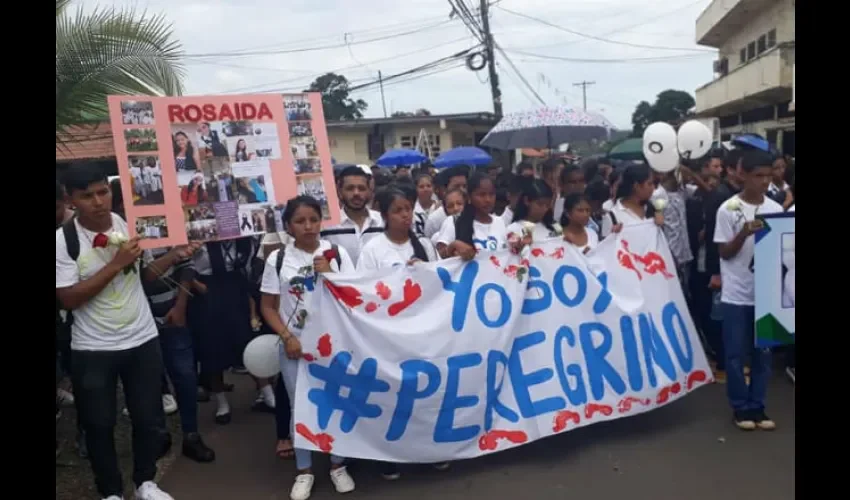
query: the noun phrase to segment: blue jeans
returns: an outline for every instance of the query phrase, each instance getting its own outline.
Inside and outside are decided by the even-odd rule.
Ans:
[[[295,391],[298,373],[298,360],[291,360],[286,355],[282,345],[280,351],[281,372],[291,407],[291,435],[294,440],[295,434],[295,413],[294,409],[295,397]],[[303,449],[295,448],[295,458],[297,470],[301,471],[310,469],[312,465],[312,451]],[[333,465],[339,465],[344,462],[344,458],[331,454],[329,459]]]
[[[725,365],[727,376],[727,397],[734,411],[764,411],[766,394],[771,372],[771,354],[769,349],[755,349],[755,339],[754,306],[744,306],[722,303],[723,312],[722,335],[725,352]],[[750,357],[750,375],[751,381],[748,387],[744,374],[744,366],[748,356]]]
[[[164,365],[173,385],[183,432],[187,434],[198,432],[197,399],[197,378],[196,365],[193,346],[193,338],[191,332],[187,327],[167,326],[158,325],[160,342]]]

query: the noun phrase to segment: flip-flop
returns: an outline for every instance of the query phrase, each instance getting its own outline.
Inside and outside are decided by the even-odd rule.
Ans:
[[[277,444],[276,450],[276,454],[279,459],[284,460],[293,459],[295,452],[291,440],[279,440]]]

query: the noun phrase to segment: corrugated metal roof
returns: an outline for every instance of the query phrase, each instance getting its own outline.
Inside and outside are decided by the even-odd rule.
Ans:
[[[57,145],[56,152],[56,161],[67,161],[89,159],[110,158],[115,157],[111,127],[108,121],[95,124],[78,126],[71,129],[69,135],[59,136],[65,145]]]

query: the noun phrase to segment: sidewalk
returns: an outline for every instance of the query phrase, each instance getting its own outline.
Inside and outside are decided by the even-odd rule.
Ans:
[[[626,498],[633,500],[715,500],[719,498],[769,498],[773,500],[794,500],[795,440],[794,387],[778,372],[770,389],[769,414],[778,423],[777,431],[744,433],[733,427],[722,384],[706,387],[669,406],[639,416],[599,424],[486,457],[454,463],[448,471],[438,472],[426,467],[406,466],[401,479],[392,483],[382,480],[373,464],[360,462],[349,466],[358,488],[346,498],[427,500],[466,500],[477,498],[536,500],[560,499],[603,500]],[[267,500],[288,499],[294,471],[294,461],[281,461],[273,454],[276,442],[274,415],[249,412],[254,396],[253,383],[248,376],[229,376],[229,381],[237,384],[232,396],[233,420],[227,427],[213,424],[214,403],[200,404],[199,412],[205,441],[217,452],[217,462],[201,465],[180,457],[168,471],[160,484],[178,500]],[[340,499],[327,478],[328,459],[317,456],[316,480],[312,500]]]

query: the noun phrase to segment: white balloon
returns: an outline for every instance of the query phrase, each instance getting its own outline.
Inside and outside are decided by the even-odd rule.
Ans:
[[[664,122],[656,122],[649,125],[645,130],[643,136],[643,152],[651,168],[659,172],[664,173],[672,171],[679,166],[679,154],[677,148],[677,141],[676,132],[672,126]]]
[[[701,122],[694,120],[690,120],[680,126],[677,136],[677,145],[679,153],[684,159],[698,159],[705,155],[710,149],[713,142],[713,138],[711,130]]]
[[[280,372],[280,367],[279,348],[280,340],[277,335],[269,334],[258,336],[248,343],[243,354],[243,364],[250,374],[258,378],[268,378],[273,376]]]

